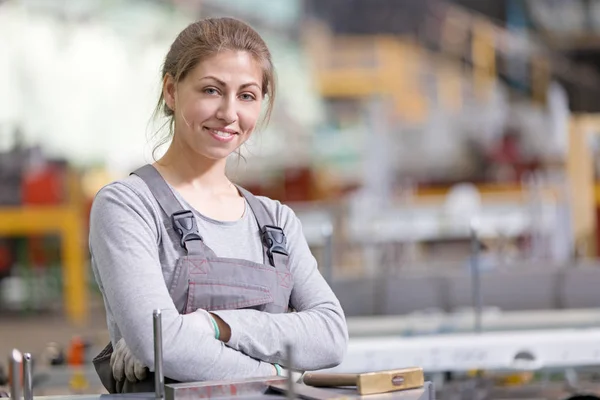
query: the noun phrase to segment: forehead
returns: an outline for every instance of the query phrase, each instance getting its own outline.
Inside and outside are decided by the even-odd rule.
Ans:
[[[193,80],[198,80],[208,76],[215,77],[229,86],[239,86],[251,83],[255,83],[262,87],[262,78],[263,72],[260,64],[248,52],[242,51],[224,51],[202,61],[191,71],[190,76]]]

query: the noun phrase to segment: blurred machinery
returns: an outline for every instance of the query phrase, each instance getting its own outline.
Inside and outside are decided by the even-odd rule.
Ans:
[[[2,197],[0,204],[0,247],[4,256],[0,261],[0,271],[4,271],[0,286],[0,309],[17,311],[22,310],[38,311],[50,309],[65,296],[60,306],[74,322],[83,319],[86,305],[85,294],[87,290],[86,277],[86,258],[84,254],[84,217],[81,198],[79,177],[64,162],[45,159],[39,148],[26,147],[20,143],[20,134],[18,129],[15,133],[14,147],[10,151],[0,154]]]

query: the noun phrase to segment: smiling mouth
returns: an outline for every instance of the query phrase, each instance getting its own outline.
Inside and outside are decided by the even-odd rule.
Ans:
[[[206,128],[207,127],[203,128],[205,129],[215,137],[224,141],[227,141],[231,139],[236,135],[237,135],[237,132],[230,130],[225,130]]]

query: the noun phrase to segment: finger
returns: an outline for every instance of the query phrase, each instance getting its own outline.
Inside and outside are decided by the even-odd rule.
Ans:
[[[124,379],[124,371],[123,354],[120,352],[115,352],[117,353],[113,353],[114,357],[114,361],[112,364],[112,371],[114,379],[120,382]],[[111,355],[111,362],[113,358]]]
[[[137,361],[134,364],[134,373],[137,380],[144,380],[146,377],[146,373],[147,369],[141,362]]]
[[[137,380],[135,376],[134,369],[135,358],[133,356],[130,352],[127,352],[127,353],[124,364],[125,366],[125,375],[127,379],[128,380],[132,382],[136,382]]]
[[[122,338],[117,342],[115,350],[118,352],[122,352],[126,347],[126,342],[125,344],[124,338]]]
[[[145,366],[142,370],[141,374],[141,378],[139,379],[143,380],[147,378],[149,371],[150,370],[146,367]]]

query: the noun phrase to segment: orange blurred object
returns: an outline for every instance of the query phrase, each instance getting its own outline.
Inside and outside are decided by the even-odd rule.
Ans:
[[[77,336],[71,340],[67,356],[67,364],[70,366],[82,366],[85,362],[86,345],[81,337]]]

